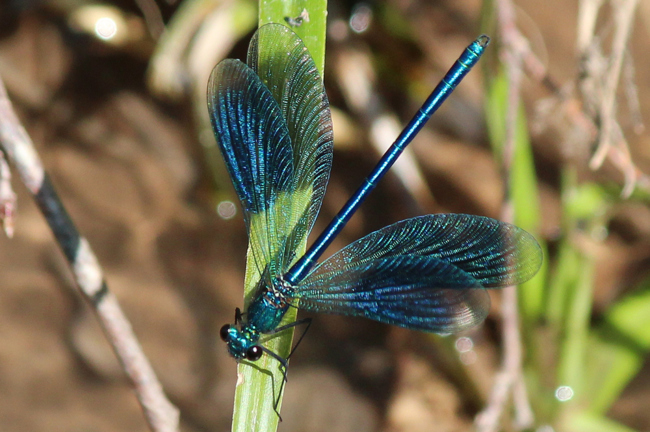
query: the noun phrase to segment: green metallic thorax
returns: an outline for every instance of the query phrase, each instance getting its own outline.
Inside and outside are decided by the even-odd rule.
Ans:
[[[274,277],[270,288],[263,286],[259,289],[257,294],[250,304],[239,328],[232,326],[229,330],[227,341],[228,351],[238,360],[244,359],[248,349],[257,344],[262,334],[271,333],[278,327],[290,305],[293,295],[293,288],[281,279]]]

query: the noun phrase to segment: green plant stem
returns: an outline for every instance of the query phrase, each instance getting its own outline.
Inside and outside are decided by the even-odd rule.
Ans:
[[[580,271],[572,298],[566,312],[566,322],[562,342],[560,362],[558,366],[558,384],[570,386],[575,393],[581,394],[584,387],[585,356],[588,344],[593,294],[595,261],[593,257],[582,253],[578,258],[577,267]]]
[[[280,391],[283,380],[278,361],[265,354],[261,359],[253,364],[243,362],[239,363],[237,370],[238,377],[235,395],[232,429],[235,432],[272,432],[278,429],[279,418],[274,409],[275,400],[278,400],[277,411],[281,410],[282,398]],[[284,24],[292,28],[303,40],[314,60],[322,76],[324,63],[326,18],[327,14],[327,0],[259,0],[259,26],[272,22]],[[290,353],[293,337],[293,329],[282,332],[262,342],[266,348],[286,359]],[[244,291],[245,305],[249,303],[259,278],[250,246],[247,257],[247,266]],[[289,26],[284,18],[295,18],[302,15],[304,10],[308,16],[308,22],[305,18],[300,26]],[[287,324],[296,321],[297,308],[290,308],[280,325]],[[297,254],[305,252],[306,238]]]

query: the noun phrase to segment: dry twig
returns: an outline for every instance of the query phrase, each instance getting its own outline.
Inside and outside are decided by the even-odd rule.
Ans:
[[[154,0],[134,0],[144,15],[145,21],[150,34],[155,40],[159,39],[163,32],[165,27],[161,12],[158,6]]]
[[[0,217],[5,233],[9,238],[13,237],[14,229],[14,215],[16,207],[16,195],[11,186],[11,173],[7,162],[3,153],[0,150]]]
[[[515,410],[515,427],[520,430],[532,427],[534,420],[523,377],[522,362],[522,349],[516,286],[504,288],[502,298],[502,320],[504,351],[501,369],[497,375],[486,407],[476,418],[476,427],[479,432],[490,432],[499,430],[500,420],[512,393]],[[497,9],[499,25],[503,45],[502,58],[508,77],[508,98],[505,129],[506,133],[503,148],[502,167],[505,185],[507,189],[515,151],[517,119],[521,94],[521,82],[523,74],[525,53],[529,53],[528,45],[516,28],[513,4],[508,0],[498,0],[495,4]],[[514,206],[507,193],[501,219],[512,224],[514,217]]]
[[[34,198],[53,232],[71,267],[76,282],[82,294],[95,311],[107,337],[134,388],[150,428],[156,432],[178,432],[179,411],[166,397],[158,380],[149,362],[145,356],[133,332],[130,324],[120,308],[116,297],[109,291],[101,269],[94,254],[85,238],[81,237],[58,197],[50,180],[43,168],[42,164],[30,138],[18,119],[8,98],[4,84],[0,78],[0,146],[12,164],[18,171],[23,182]]]
[[[592,170],[599,169],[607,158],[624,175],[623,197],[630,196],[637,184],[646,185],[648,180],[640,181],[645,175],[640,172],[631,159],[628,144],[617,117],[617,97],[621,81],[626,85],[628,104],[631,108],[635,131],[643,130],[636,107],[638,103],[636,89],[633,82],[633,63],[626,52],[639,0],[623,0],[610,2],[613,11],[614,29],[609,56],[603,52],[601,36],[597,34],[596,20],[603,5],[603,0],[583,0],[580,4],[580,14],[577,43],[581,61],[581,67],[584,72],[579,83],[579,87],[586,112],[590,114],[593,123],[599,125],[596,150],[592,156],[589,165]],[[621,75],[628,78],[621,80]]]
[[[614,138],[614,130],[617,126],[616,115],[616,99],[625,53],[638,0],[622,0],[624,1],[613,2],[615,26],[614,39],[612,43],[612,50],[604,76],[601,91],[597,93],[600,95],[597,111],[601,127],[597,149],[590,162],[590,169],[598,169],[603,163]],[[585,57],[585,63],[590,60]],[[586,51],[582,51],[587,58]],[[591,36],[596,39],[595,35]]]

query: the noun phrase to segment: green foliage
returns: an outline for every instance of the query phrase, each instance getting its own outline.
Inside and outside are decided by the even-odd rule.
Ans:
[[[567,422],[567,428],[574,432],[634,432],[634,430],[614,421],[601,416],[596,416],[585,412],[581,412],[569,418]]]
[[[606,238],[609,220],[620,198],[617,192],[595,183],[578,183],[575,167],[567,165],[562,173],[562,230],[552,262],[547,260],[541,274],[519,289],[521,313],[528,356],[525,371],[536,417],[552,424],[557,430],[583,432],[632,432],[629,428],[604,417],[623,390],[639,371],[650,348],[650,280],[646,281],[631,294],[613,303],[596,326],[592,324],[592,309],[596,267],[595,251]],[[515,146],[508,187],[515,212],[515,223],[530,232],[538,233],[541,214],[537,194],[536,177],[524,111],[520,108],[516,119]],[[501,157],[506,136],[505,123],[508,111],[508,81],[504,72],[489,75],[486,115],[490,138],[495,154]],[[562,403],[555,398],[555,389],[560,386],[570,386],[575,396]],[[638,200],[646,198],[637,194]]]
[[[538,197],[537,179],[534,164],[530,138],[528,134],[524,110],[520,108],[517,114],[515,136],[515,145],[511,170],[508,177],[509,183],[507,187],[514,210],[515,217],[514,223],[539,238],[539,229],[541,213]],[[508,84],[506,74],[502,71],[494,77],[489,87],[485,110],[487,118],[488,131],[495,154],[501,157],[506,139],[506,118],[508,99]],[[519,293],[520,305],[523,310],[522,315],[529,321],[535,321],[541,316],[543,309],[544,288],[547,265],[545,260],[543,266],[535,277],[523,285]],[[548,256],[545,243],[540,242],[545,257]]]
[[[589,411],[599,414],[604,414],[618,397],[629,381],[639,372],[650,349],[650,279],[647,279],[631,294],[623,298],[616,303],[605,313],[603,321],[592,332],[588,351],[589,361],[587,370],[588,376],[586,394],[590,395]]]

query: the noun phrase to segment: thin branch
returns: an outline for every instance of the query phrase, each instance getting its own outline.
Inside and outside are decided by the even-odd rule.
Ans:
[[[580,83],[582,102],[570,95],[571,91],[561,89],[547,73],[546,69],[525,43],[518,45],[524,50],[522,54],[527,75],[546,87],[561,104],[550,103],[550,99],[545,103],[537,105],[538,117],[553,117],[560,121],[560,113],[565,116],[562,120],[574,132],[567,135],[567,145],[562,146],[567,157],[576,157],[574,149],[580,143],[590,144],[599,139],[598,149],[591,159],[590,167],[597,170],[606,158],[624,175],[622,197],[629,197],[636,186],[649,191],[650,179],[633,163],[626,139],[615,117],[615,100],[610,99],[615,96],[621,74],[627,97],[633,130],[638,135],[645,130],[640,114],[638,95],[634,81],[634,68],[630,54],[626,50],[638,0],[622,0],[612,2],[616,11],[615,26],[616,27],[612,51],[619,51],[621,55],[612,55],[613,61],[606,58],[599,47],[595,33],[599,9],[603,6],[605,0],[581,0],[578,24],[577,47],[581,55],[581,66],[585,74]],[[600,130],[599,125],[605,127],[605,119],[610,131]],[[538,120],[538,130],[543,123]]]
[[[14,215],[16,208],[16,195],[11,186],[11,173],[7,162],[3,153],[0,151],[0,219],[2,222],[3,228],[7,237],[12,238],[14,231]]]
[[[143,352],[133,332],[130,324],[120,308],[116,297],[109,291],[101,269],[94,254],[85,238],[81,237],[67,213],[46,173],[30,138],[18,119],[8,98],[4,84],[0,78],[0,146],[10,161],[18,171],[23,182],[31,193],[51,228],[71,267],[76,282],[82,294],[97,314],[105,333],[135,390],[150,428],[156,432],[178,432],[179,410],[168,401],[154,372]]]
[[[614,15],[615,23],[615,30],[609,67],[606,74],[602,95],[598,112],[601,127],[598,145],[590,163],[590,168],[594,170],[600,168],[612,143],[616,120],[616,97],[626,48],[631,32],[631,28],[638,0],[621,0],[614,3],[615,11]]]
[[[640,104],[638,87],[635,78],[635,68],[632,56],[628,51],[626,51],[624,69],[624,75],[623,79],[625,87],[625,92],[634,133],[641,135],[645,130]]]
[[[134,0],[143,14],[148,29],[150,34],[154,40],[158,40],[162,34],[165,28],[165,26],[161,12],[158,6],[154,0]]]
[[[534,420],[523,377],[522,362],[522,345],[519,324],[518,298],[516,286],[504,288],[502,298],[502,322],[504,349],[502,364],[489,397],[487,406],[476,418],[475,424],[479,432],[495,432],[500,429],[499,425],[510,396],[512,394],[515,411],[515,427],[520,430],[532,427]],[[514,7],[510,0],[496,0],[496,5],[503,46],[502,60],[506,68],[508,79],[508,97],[505,130],[505,140],[503,146],[502,167],[505,187],[508,192],[516,144],[516,129],[521,97],[521,84],[524,66],[524,53],[530,52],[525,40],[516,29]],[[509,193],[507,193],[501,217],[504,221],[512,223],[514,218],[514,207]],[[529,62],[529,68],[533,65]]]
[[[579,52],[583,53],[588,49],[592,42],[597,20],[598,13],[604,2],[604,0],[581,0],[579,3],[578,24],[577,28],[578,32],[577,37],[577,47]]]

